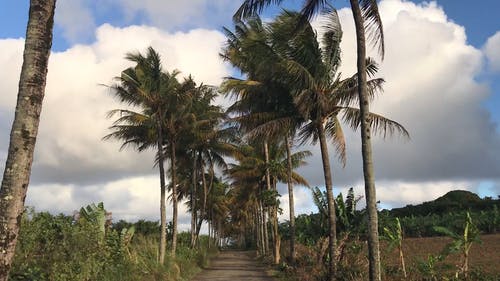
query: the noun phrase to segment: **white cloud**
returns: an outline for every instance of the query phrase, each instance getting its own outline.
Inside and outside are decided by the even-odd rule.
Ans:
[[[307,188],[294,186],[294,205],[295,215],[304,214],[304,213],[308,214],[312,212],[317,212],[317,208],[314,206],[312,198],[311,190]],[[280,202],[280,208],[282,209],[282,213],[278,215],[279,221],[288,221],[290,217],[289,198],[288,191],[282,192],[279,198]],[[279,191],[287,189],[283,185],[279,187]]]
[[[160,199],[160,185],[158,176],[154,175],[139,177],[132,177],[95,185],[50,184],[32,185],[28,191],[26,206],[35,206],[36,211],[50,211],[54,213],[59,213],[70,214],[82,207],[92,203],[103,202],[106,210],[112,212],[114,221],[122,219],[129,221],[135,221],[139,219],[147,219],[153,221],[159,221]],[[188,213],[184,202],[179,202],[179,230],[188,230],[190,223],[190,214]],[[170,202],[167,202],[167,219],[169,222],[172,218],[172,208]]]
[[[376,137],[373,143],[375,162],[376,180],[408,181],[415,182],[421,181],[478,180],[498,177],[500,173],[500,139],[496,125],[483,105],[490,95],[490,89],[476,80],[483,69],[483,55],[481,51],[467,44],[464,28],[450,21],[442,9],[433,3],[418,5],[411,2],[393,0],[380,2],[380,11],[384,24],[386,44],[386,56],[380,67],[379,77],[385,78],[384,93],[377,98],[371,109],[403,124],[411,134],[411,139],[408,143],[398,139],[384,141]],[[332,154],[331,159],[334,170],[334,185],[347,186],[352,185],[362,178],[359,133],[346,132],[348,144],[348,163],[346,169],[340,169]],[[356,51],[354,25],[350,9],[341,9],[339,13],[344,33],[342,44],[343,58],[342,71],[345,76],[355,72]],[[317,168],[321,163],[318,148],[313,148],[314,158],[307,161],[312,165],[301,169],[313,185],[323,185],[322,172]]]
[[[484,50],[486,56],[488,60],[489,66],[491,70],[500,72],[500,31],[499,31],[489,38],[488,39],[485,45]]]
[[[467,45],[464,28],[448,20],[442,9],[433,3],[418,5],[397,0],[380,1],[380,10],[384,21],[386,40],[386,58],[381,67],[380,75],[386,79],[385,92],[373,106],[373,110],[403,123],[413,136],[410,142],[374,140],[376,177],[378,181],[379,199],[386,204],[396,205],[431,200],[453,188],[474,189],[478,180],[489,179],[496,183],[500,174],[500,143],[496,126],[482,106],[490,93],[486,87],[475,80],[482,70],[485,53],[493,66],[495,51],[498,34],[491,38],[483,51]],[[112,78],[130,64],[123,59],[125,53],[131,51],[144,51],[150,44],[159,51],[167,70],[180,69],[185,75],[192,73],[197,81],[217,85],[231,71],[217,56],[225,37],[219,32],[205,29],[194,29],[187,32],[166,32],[152,26],[134,26],[119,28],[106,24],[96,30],[96,43],[75,45],[65,51],[52,53],[50,58],[48,82],[34,164],[32,185],[27,198],[29,204],[40,209],[69,212],[91,202],[103,201],[116,217],[131,219],[143,218],[158,219],[159,189],[151,152],[139,154],[130,148],[118,153],[120,143],[101,141],[112,121],[104,118],[107,110],[123,107],[111,97],[100,83],[110,84]],[[0,163],[4,163],[22,59],[23,39],[0,39],[0,76],[4,78],[0,86]],[[201,10],[209,4],[215,15],[230,14],[229,10],[222,11],[224,5],[237,5],[230,1],[194,1],[146,1],[143,8],[131,1],[121,2],[133,18],[139,13],[147,13],[153,23],[171,19],[170,29],[186,24],[187,15],[194,17],[197,24],[203,21]],[[363,194],[360,182],[362,177],[359,134],[346,131],[349,151],[347,169],[340,169],[331,149],[335,188],[357,186],[357,194]],[[339,11],[344,31],[342,72],[347,76],[355,71],[355,47],[352,17],[348,9]],[[319,149],[313,147],[314,158],[308,159],[309,165],[300,170],[313,186],[323,186],[323,179]],[[313,208],[309,189],[295,188],[297,213],[307,212]],[[284,213],[281,218],[286,219],[288,214],[287,193],[281,197]],[[183,223],[189,223],[183,210]]]
[[[34,182],[61,183],[100,182],[119,177],[128,173],[133,175],[155,172],[152,152],[139,154],[131,149],[119,152],[120,143],[113,141],[104,142],[100,139],[108,133],[107,129],[112,121],[105,118],[106,112],[112,109],[126,107],[117,102],[100,83],[110,84],[113,78],[131,64],[124,59],[125,52],[136,51],[144,51],[151,44],[162,56],[166,69],[170,70],[177,69],[183,71],[182,76],[192,74],[197,81],[216,85],[220,83],[221,78],[229,74],[229,70],[217,56],[223,40],[223,35],[217,31],[198,29],[187,32],[167,33],[153,27],[135,26],[124,28],[116,28],[109,25],[103,25],[97,29],[97,41],[90,45],[76,45],[65,51],[52,53],[50,58],[45,100],[42,114],[33,170]],[[2,116],[11,116],[15,103],[17,91],[17,84],[22,54],[23,40],[0,40],[2,48],[0,76],[8,78],[0,86],[0,110]],[[7,151],[8,130],[4,130],[1,151]],[[1,127],[9,128],[11,118],[3,118]]]

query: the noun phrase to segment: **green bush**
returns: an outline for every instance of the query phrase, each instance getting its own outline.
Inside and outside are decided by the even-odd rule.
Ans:
[[[91,280],[106,281],[187,280],[199,271],[201,266],[206,266],[208,254],[205,246],[198,249],[188,249],[189,233],[179,233],[179,244],[176,260],[167,255],[165,265],[158,264],[158,234],[151,231],[156,226],[154,222],[139,221],[140,232],[133,234],[137,224],[121,222],[121,227],[113,228],[101,216],[106,214],[102,205],[91,205],[84,209],[85,214],[73,217],[62,215],[53,215],[46,212],[37,213],[32,209],[28,209],[22,219],[20,237],[16,251],[10,276],[10,281],[26,281],[30,280],[45,281],[87,281]],[[102,228],[103,222],[106,227]]]

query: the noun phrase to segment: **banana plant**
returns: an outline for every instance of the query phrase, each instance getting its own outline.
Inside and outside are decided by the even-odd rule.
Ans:
[[[128,247],[132,239],[135,232],[135,228],[136,227],[132,226],[129,228],[123,228],[120,233],[120,242],[123,249],[125,249],[130,258],[131,254]]]
[[[107,214],[105,209],[104,208],[103,202],[101,202],[97,204],[97,205],[93,203],[87,206],[80,209],[80,218],[84,219],[89,222],[97,226],[100,231],[102,238],[104,238],[106,230],[106,223],[107,219],[106,214]]]
[[[399,218],[396,217],[396,222],[395,227],[384,227],[384,234],[381,238],[389,243],[388,247],[388,251],[391,252],[396,246],[397,248],[398,246],[401,269],[403,273],[405,279],[407,278],[407,274],[405,264],[402,244],[403,238],[403,233],[401,225]]]
[[[450,237],[454,240],[446,246],[443,252],[446,255],[452,253],[461,253],[462,257],[461,265],[458,269],[456,273],[457,278],[460,274],[466,278],[467,278],[468,274],[468,269],[469,253],[471,246],[475,243],[481,243],[480,236],[480,232],[476,225],[473,222],[469,212],[466,212],[466,219],[464,225],[464,229],[462,233],[458,233],[454,232],[447,228],[440,226],[433,227],[435,231]]]

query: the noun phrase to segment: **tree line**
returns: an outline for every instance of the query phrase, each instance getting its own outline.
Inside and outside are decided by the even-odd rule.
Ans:
[[[180,79],[177,71],[163,70],[160,55],[151,47],[144,53],[129,53],[126,57],[133,65],[122,72],[108,88],[120,101],[133,107],[110,111],[109,116],[117,118],[105,139],[118,139],[140,151],[154,148],[160,177],[160,233],[159,264],[164,262],[166,251],[166,190],[170,190],[173,212],[171,246],[171,255],[176,256],[178,201],[186,197],[192,217],[191,246],[196,247],[200,226],[206,220],[212,236],[224,237],[250,228],[257,238],[259,251],[264,254],[269,251],[269,239],[273,244],[274,261],[279,262],[280,233],[277,224],[276,183],[282,181],[288,185],[290,208],[290,259],[292,265],[296,257],[293,188],[293,184],[308,184],[292,170],[303,164],[308,152],[292,153],[293,144],[320,143],[327,198],[329,280],[337,280],[337,223],[328,142],[332,141],[341,164],[345,162],[345,141],[340,119],[350,127],[361,131],[363,164],[368,221],[369,280],[380,280],[380,266],[378,225],[371,145],[372,130],[383,135],[397,133],[408,137],[408,132],[398,123],[369,111],[369,103],[380,90],[384,81],[375,77],[378,67],[374,60],[366,57],[366,40],[374,42],[383,58],[384,51],[382,23],[375,0],[350,0],[356,27],[358,74],[344,78],[339,74],[341,29],[337,14],[327,1],[305,1],[301,13],[286,11],[269,24],[262,22],[256,15],[269,5],[283,1],[263,1],[245,0],[234,16],[235,30],[225,29],[227,40],[220,56],[244,73],[244,79],[226,78],[220,91],[236,97],[236,101],[226,112],[211,103],[216,94],[214,87],[196,83],[191,76]],[[48,56],[50,51],[55,1],[31,0],[23,67],[20,82],[19,95],[1,192],[0,241],[0,280],[6,280],[16,245],[30,171],[45,83]],[[308,20],[323,9],[328,21],[320,43]],[[223,170],[231,181],[227,182],[215,173],[217,169]],[[284,163],[271,158],[272,153],[286,157]],[[233,157],[237,163],[227,165],[225,158]],[[268,237],[268,220],[273,230]],[[164,162],[169,164],[166,172]]]

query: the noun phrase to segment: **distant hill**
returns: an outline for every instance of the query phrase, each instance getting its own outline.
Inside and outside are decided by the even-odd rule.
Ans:
[[[476,194],[472,192],[463,190],[455,190],[449,192],[442,196],[434,200],[417,205],[410,205],[400,208],[395,208],[389,211],[392,216],[402,217],[414,215],[416,216],[420,215],[424,216],[430,214],[441,214],[465,210],[478,211],[491,209],[494,205],[498,205],[500,208],[500,200],[496,200],[489,198],[482,199]]]

